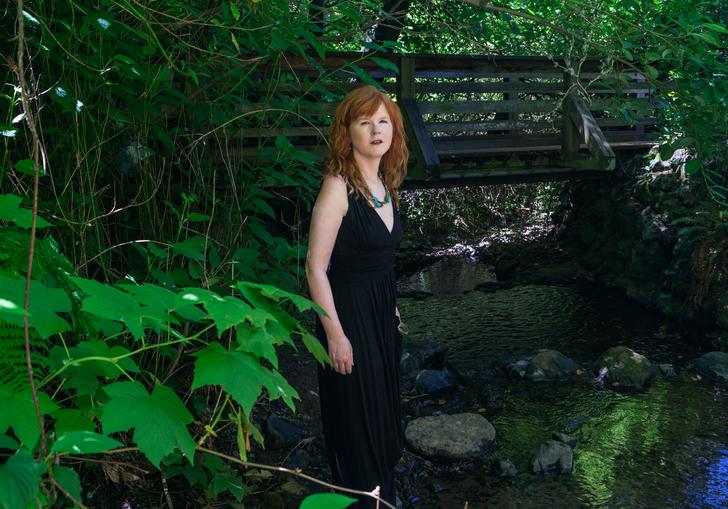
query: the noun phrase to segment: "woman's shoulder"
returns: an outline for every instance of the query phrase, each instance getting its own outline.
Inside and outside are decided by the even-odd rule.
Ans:
[[[345,213],[348,207],[348,187],[344,178],[339,175],[324,175],[322,184],[317,201],[328,208],[331,207],[338,209]]]

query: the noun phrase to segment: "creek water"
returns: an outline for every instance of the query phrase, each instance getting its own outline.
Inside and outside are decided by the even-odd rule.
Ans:
[[[398,297],[398,306],[410,332],[405,341],[439,342],[449,347],[448,360],[458,369],[486,367],[503,358],[525,356],[544,348],[555,349],[587,368],[610,346],[625,345],[646,356],[653,364],[672,363],[679,376],[657,379],[645,393],[623,394],[602,387],[591,376],[567,383],[537,383],[515,380],[504,383],[501,409],[485,415],[496,428],[496,447],[480,469],[466,474],[424,479],[416,489],[429,491],[415,507],[470,508],[728,508],[728,388],[702,380],[690,369],[690,362],[700,354],[678,336],[661,333],[665,318],[640,306],[620,292],[587,285],[547,285],[521,284],[493,291],[473,290],[477,284],[496,280],[488,266],[463,258],[448,258],[397,282],[402,296],[415,291],[432,293],[427,298]],[[555,432],[564,432],[576,438],[573,475],[537,476],[526,471],[530,455]],[[494,459],[510,459],[520,473],[513,479],[498,479],[489,473],[487,466]],[[431,493],[435,482],[445,488],[439,494]]]

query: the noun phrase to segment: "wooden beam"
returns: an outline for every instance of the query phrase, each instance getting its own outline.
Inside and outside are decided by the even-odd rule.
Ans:
[[[412,98],[400,98],[398,102],[403,115],[407,132],[417,163],[413,178],[432,178],[437,179],[440,162],[438,155],[434,147],[432,139],[424,124],[417,102]]]
[[[613,151],[589,109],[581,98],[576,93],[569,93],[564,101],[564,107],[565,129],[572,125],[578,135],[579,142],[587,145],[593,164],[593,169],[614,170],[616,157]],[[578,162],[573,146],[564,146],[564,164],[581,166],[586,163]]]

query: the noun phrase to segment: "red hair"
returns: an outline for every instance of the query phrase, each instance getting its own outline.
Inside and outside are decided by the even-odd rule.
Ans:
[[[384,105],[392,123],[393,132],[391,145],[380,161],[380,171],[385,185],[392,196],[399,202],[398,189],[406,175],[409,152],[406,144],[407,140],[403,125],[402,115],[399,108],[387,94],[370,85],[366,85],[355,89],[347,94],[337,108],[330,128],[329,139],[329,152],[324,165],[324,175],[339,175],[343,177],[350,192],[357,192],[368,198],[368,188],[354,160],[349,131],[349,125],[360,117],[373,115],[380,105]]]

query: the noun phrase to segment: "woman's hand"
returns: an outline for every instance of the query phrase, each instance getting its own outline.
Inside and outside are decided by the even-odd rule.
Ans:
[[[353,358],[353,352],[351,344],[347,337],[344,334],[336,337],[328,339],[328,352],[331,359],[334,370],[338,373],[344,375],[351,374],[354,365]]]

